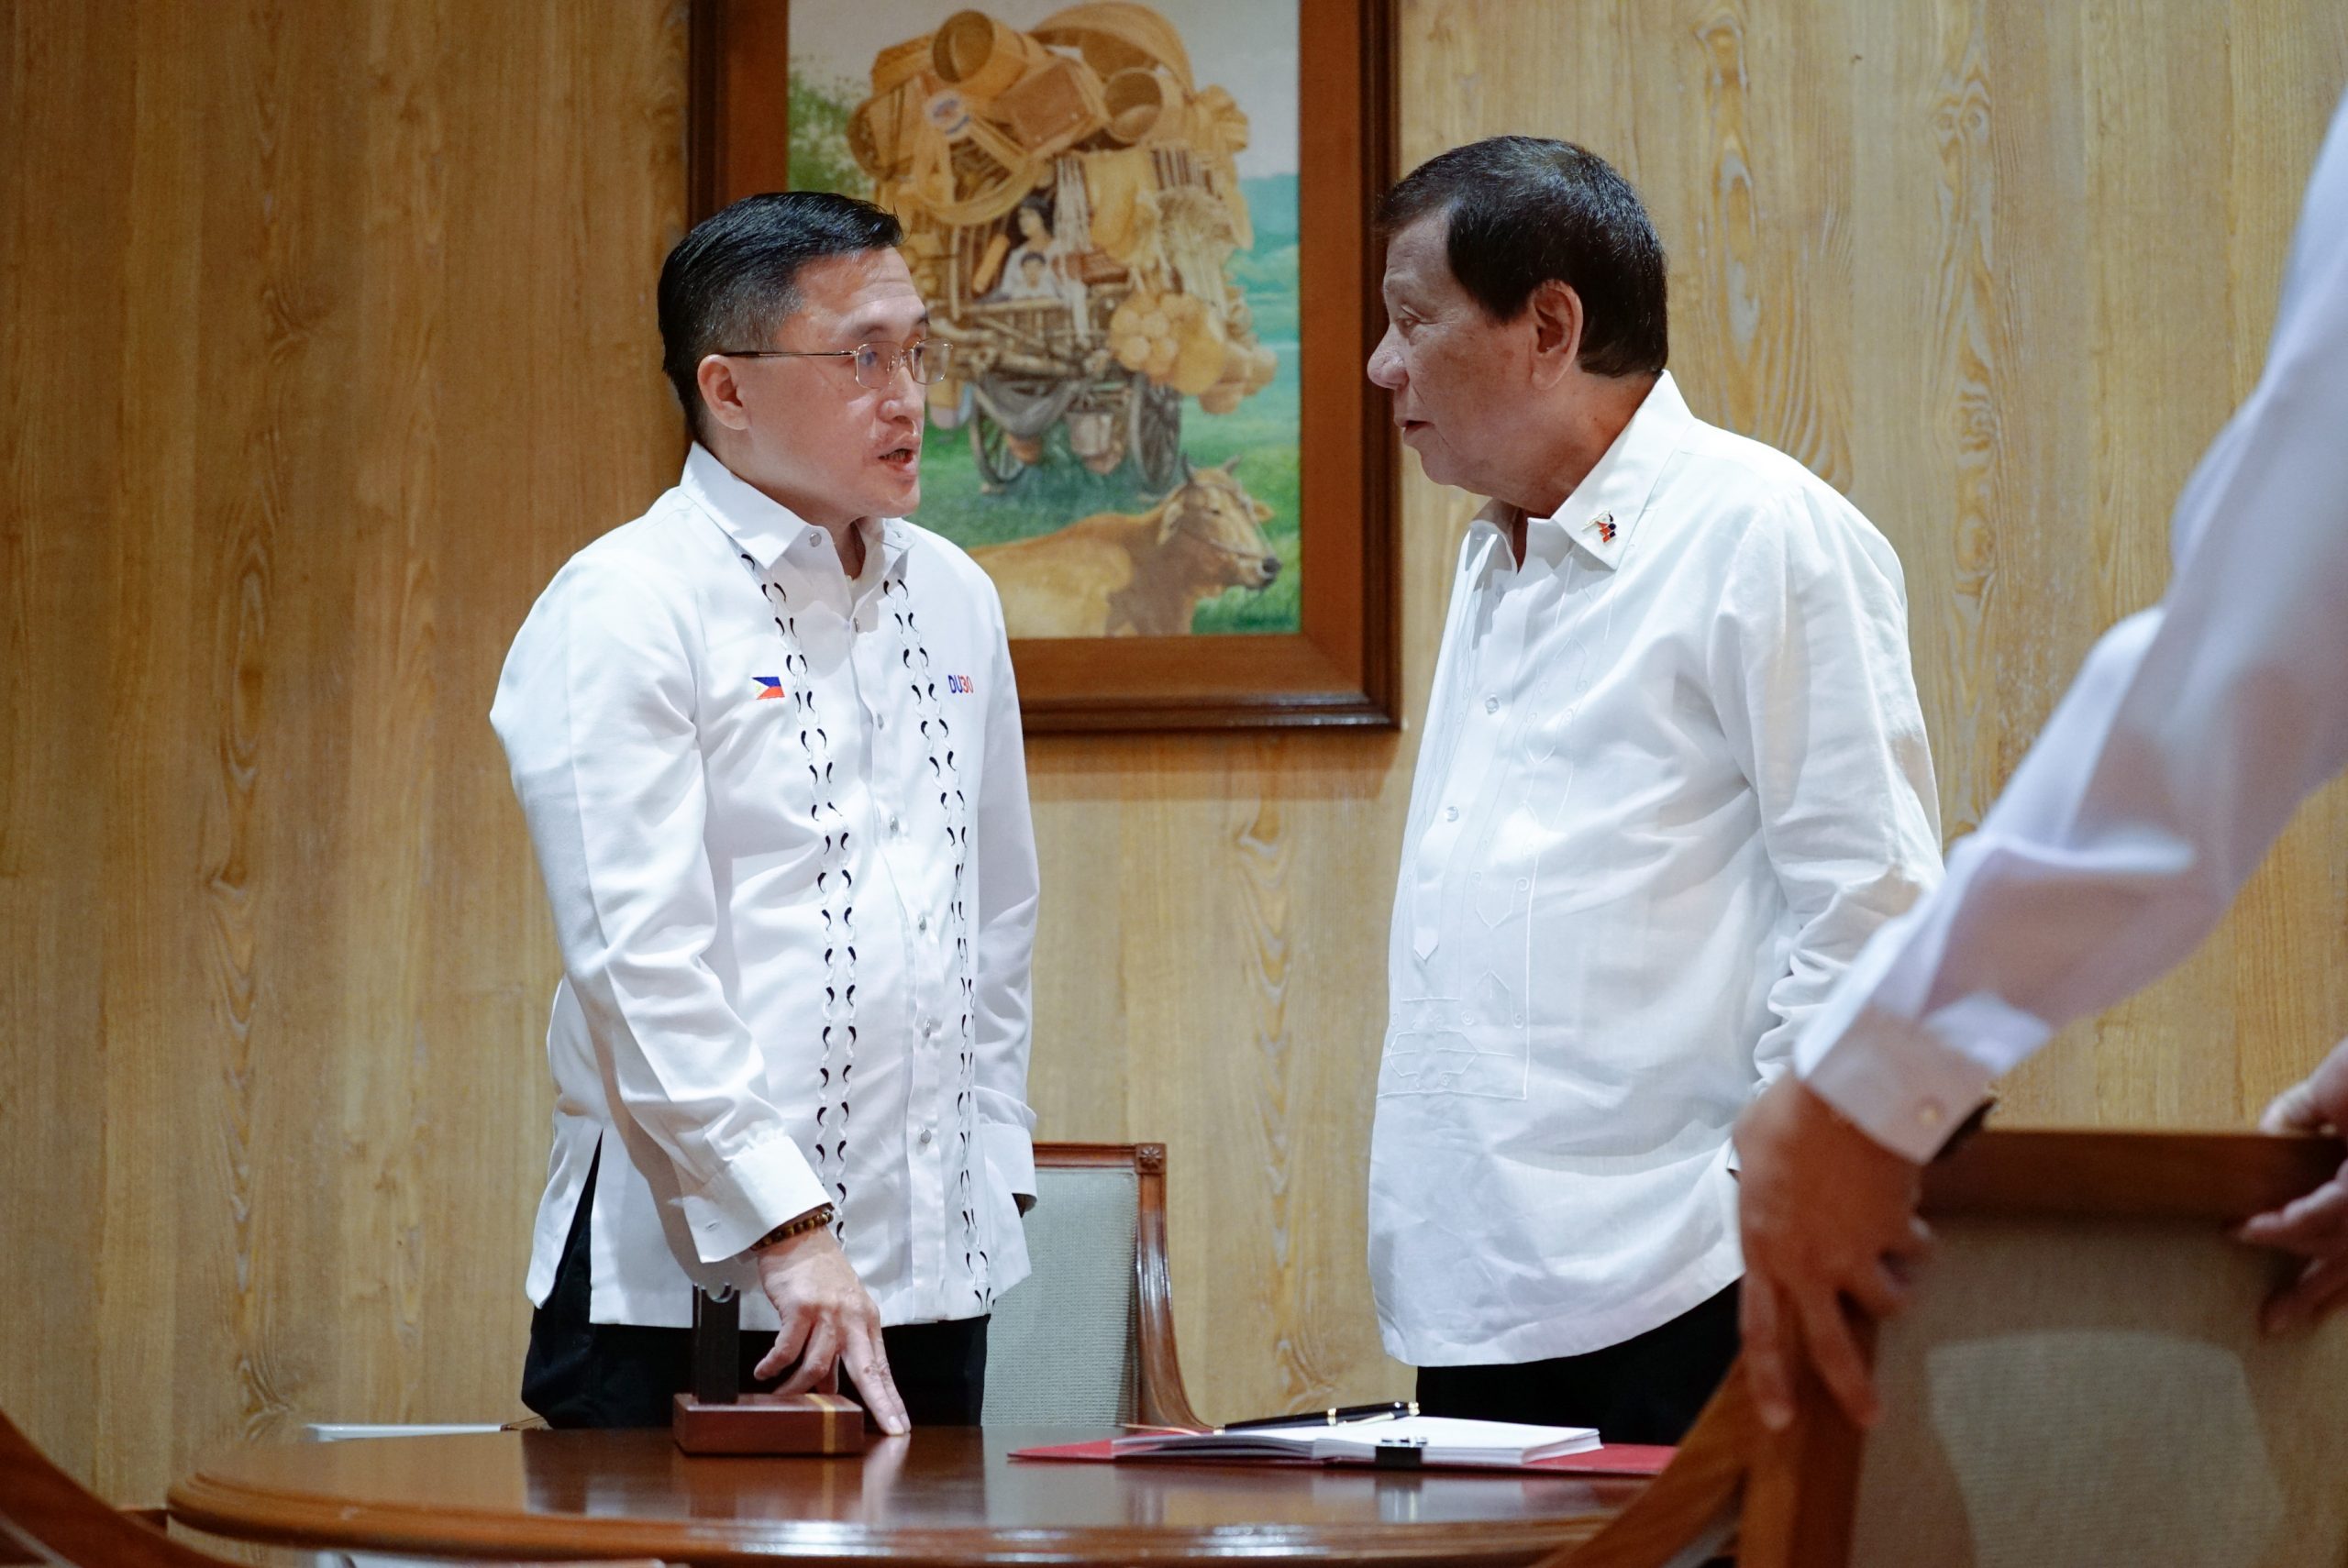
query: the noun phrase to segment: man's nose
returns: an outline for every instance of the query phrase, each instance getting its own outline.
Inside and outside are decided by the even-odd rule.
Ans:
[[[1373,384],[1389,391],[1400,391],[1403,383],[1402,355],[1396,330],[1390,325],[1368,361],[1368,377]]]
[[[909,363],[900,359],[891,367],[882,393],[883,406],[893,413],[907,410],[918,413],[925,395],[925,388],[914,378]]]

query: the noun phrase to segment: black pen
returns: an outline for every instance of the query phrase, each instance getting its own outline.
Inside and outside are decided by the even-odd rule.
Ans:
[[[1304,1412],[1277,1417],[1254,1419],[1228,1423],[1218,1430],[1225,1432],[1288,1426],[1333,1426],[1364,1421],[1415,1416],[1419,1411],[1415,1402],[1391,1401],[1363,1406],[1335,1408],[1316,1412]]]

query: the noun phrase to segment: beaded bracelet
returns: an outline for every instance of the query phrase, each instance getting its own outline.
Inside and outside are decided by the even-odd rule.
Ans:
[[[830,1225],[835,1218],[835,1207],[826,1202],[777,1226],[754,1242],[748,1250],[758,1252],[789,1239]]]

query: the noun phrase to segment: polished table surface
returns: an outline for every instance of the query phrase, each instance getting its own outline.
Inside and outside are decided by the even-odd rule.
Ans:
[[[1034,1463],[1008,1459],[1011,1449],[1109,1435],[1098,1428],[928,1429],[878,1443],[861,1459],[686,1458],[663,1430],[501,1432],[248,1447],[220,1454],[172,1489],[173,1518],[213,1534],[282,1544],[445,1555],[537,1559],[657,1558],[674,1562],[819,1562],[1151,1563],[1244,1557],[1295,1562],[1520,1564],[1594,1534],[1645,1482],[1525,1474],[1145,1463]]]

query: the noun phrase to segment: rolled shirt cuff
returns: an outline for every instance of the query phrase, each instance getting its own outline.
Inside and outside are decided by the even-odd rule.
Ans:
[[[1024,1128],[1001,1122],[984,1121],[980,1124],[980,1154],[1014,1195],[1033,1198],[1036,1193],[1032,1136]]]
[[[742,1253],[774,1227],[825,1203],[830,1196],[796,1143],[789,1136],[778,1133],[738,1151],[703,1188],[682,1192],[681,1202],[700,1261],[716,1264]]]
[[[1931,1027],[1877,1009],[1866,1009],[1818,1055],[1804,1051],[1799,1072],[1806,1085],[1881,1145],[1919,1165],[1927,1163],[1986,1096],[1995,1075],[1978,1060],[1953,1047]]]

